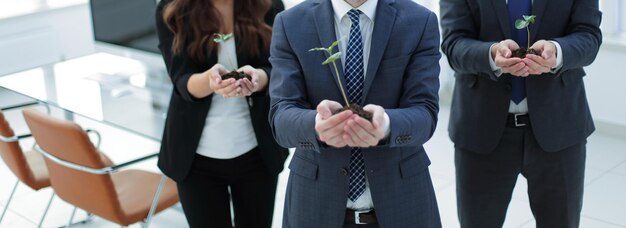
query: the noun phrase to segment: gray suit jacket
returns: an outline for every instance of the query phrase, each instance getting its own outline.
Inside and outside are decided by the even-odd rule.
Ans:
[[[427,167],[430,162],[422,146],[431,136],[436,126],[438,108],[439,70],[439,36],[436,15],[409,0],[378,0],[369,61],[364,86],[364,104],[376,104],[384,107],[390,118],[390,133],[389,140],[376,147],[363,149],[366,171],[380,227],[441,227],[434,193]],[[317,105],[324,99],[342,101],[340,91],[330,66],[320,65],[327,57],[321,52],[308,52],[310,48],[328,46],[336,40],[332,7],[330,0],[310,0],[302,3],[278,15],[275,20],[270,55],[270,61],[273,67],[270,85],[271,106],[270,111],[270,120],[275,138],[284,147],[297,147],[289,167],[291,171],[285,201],[284,227],[342,227],[346,208],[348,184],[347,173],[351,148],[335,148],[327,147],[318,142],[314,128]]]
[[[504,74],[497,78],[491,70],[488,57],[489,49],[492,44],[511,37],[511,33],[505,0],[441,0],[441,25],[443,32],[442,48],[455,72],[456,80],[450,118],[449,133],[456,146],[480,153],[488,153],[494,150],[500,140],[505,127],[511,93],[510,74]],[[563,66],[556,74],[531,75],[526,79],[528,109],[534,135],[542,148],[546,151],[557,151],[582,142],[595,130],[586,98],[582,76],[586,75],[582,67],[591,64],[596,57],[602,38],[600,29],[601,13],[598,9],[598,0],[533,0],[532,14],[536,15],[536,22],[530,26],[531,43],[541,39],[557,41],[562,48]]]

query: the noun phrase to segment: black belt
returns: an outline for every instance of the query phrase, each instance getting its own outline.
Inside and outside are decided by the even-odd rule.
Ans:
[[[506,126],[509,127],[523,127],[530,124],[530,119],[527,113],[521,113],[517,114],[509,113],[507,117],[507,121]]]
[[[366,211],[357,211],[349,209],[346,210],[345,219],[345,223],[348,224],[376,224],[377,222],[376,216],[374,210]]]

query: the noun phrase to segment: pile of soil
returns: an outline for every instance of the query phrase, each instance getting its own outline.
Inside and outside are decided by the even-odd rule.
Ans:
[[[348,106],[344,106],[343,108],[337,110],[332,114],[336,114],[346,110],[350,110],[354,113],[365,119],[366,119],[371,122],[372,120],[373,114],[369,112],[364,110],[360,105],[356,104],[353,103]]]
[[[246,78],[250,81],[252,81],[251,76],[248,75],[242,72],[234,71],[232,71],[222,76],[222,80],[227,80],[225,79],[233,78],[236,80],[237,80],[241,79]]]
[[[521,58],[525,58],[527,54],[541,55],[540,54],[540,53],[534,49],[519,48],[519,49],[513,51],[512,56],[513,57]]]

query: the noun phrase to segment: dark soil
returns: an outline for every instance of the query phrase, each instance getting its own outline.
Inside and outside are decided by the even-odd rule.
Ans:
[[[225,79],[233,78],[237,80],[241,79],[246,78],[250,81],[252,81],[251,76],[248,75],[242,72],[234,71],[232,71],[222,76],[222,80],[227,80]]]
[[[521,58],[525,58],[527,54],[541,55],[540,54],[540,53],[534,49],[519,48],[519,49],[513,51],[512,56],[513,57]]]
[[[360,105],[356,104],[350,104],[349,106],[345,106],[342,108],[337,110],[332,114],[336,114],[349,109],[350,110],[354,113],[365,119],[366,119],[371,122],[372,120],[373,114],[369,112],[364,110]]]

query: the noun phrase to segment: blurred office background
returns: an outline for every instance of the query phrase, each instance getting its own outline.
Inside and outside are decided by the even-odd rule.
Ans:
[[[123,162],[146,153],[159,151],[159,122],[164,120],[164,109],[167,105],[171,88],[156,46],[153,24],[155,0],[49,0],[0,0],[0,81],[9,78],[43,76],[50,68],[56,74],[70,74],[97,82],[99,91],[95,94],[81,83],[57,84],[57,96],[51,112],[53,116],[70,119],[86,128],[98,129],[102,135],[102,151],[112,151],[109,155],[114,162]],[[585,191],[581,228],[611,228],[626,227],[626,88],[626,77],[621,67],[626,61],[626,0],[600,0],[603,15],[602,28],[604,40],[596,61],[585,69],[588,75],[584,77],[589,101],[597,130],[588,140]],[[441,61],[441,108],[438,127],[433,138],[425,145],[432,162],[431,171],[444,227],[459,227],[456,216],[455,181],[452,144],[447,135],[450,97],[454,84],[453,73],[444,57]],[[36,227],[45,208],[52,190],[48,188],[37,191],[19,185],[0,227]],[[513,195],[504,227],[535,227],[526,192],[525,179],[520,176]],[[36,92],[22,95],[0,86],[0,108],[26,102],[38,97],[36,91],[46,89],[45,85],[14,85]],[[67,224],[73,207],[56,197],[42,227],[59,227]],[[154,216],[151,227],[186,227],[186,221],[179,205]],[[4,163],[0,161],[0,210],[4,209],[16,178]],[[287,167],[279,179],[273,228],[281,226],[282,208],[288,171]],[[17,133],[27,133],[28,129],[18,111],[4,113]],[[79,94],[63,90],[77,90],[102,101],[102,105],[92,104],[89,108],[80,103],[72,104]],[[77,227],[118,227],[118,225],[97,217],[88,223],[75,225]],[[139,164],[133,167],[158,172],[155,158]],[[438,0],[414,0],[438,13]],[[288,9],[303,0],[283,0]],[[85,219],[85,213],[79,211],[74,221]],[[33,140],[23,140],[24,148],[32,146]],[[135,97],[143,102],[141,106],[128,100]],[[132,118],[150,116],[150,120]],[[116,124],[110,124],[111,117]],[[142,129],[139,133],[132,129]],[[43,94],[44,99],[51,98]]]

